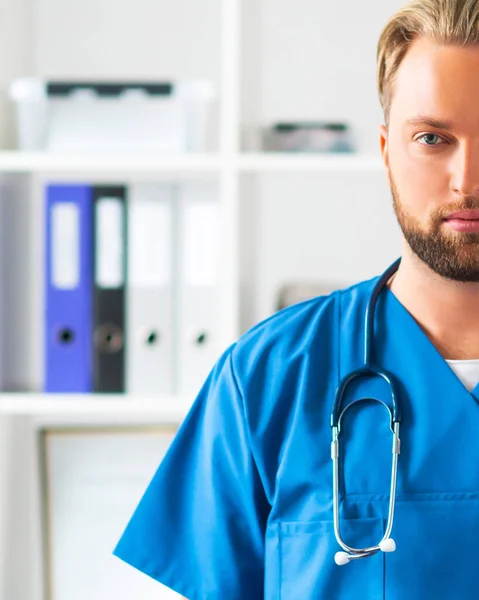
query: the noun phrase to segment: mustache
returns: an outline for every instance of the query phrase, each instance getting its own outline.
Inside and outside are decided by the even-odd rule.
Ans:
[[[457,212],[467,210],[479,210],[479,197],[469,197],[463,200],[453,203],[446,205],[448,206],[439,207],[433,211],[433,215],[432,216],[436,219],[443,219],[447,217],[450,213]]]

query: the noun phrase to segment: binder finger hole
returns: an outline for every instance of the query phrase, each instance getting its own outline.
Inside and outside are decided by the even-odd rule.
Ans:
[[[151,331],[147,336],[146,341],[147,345],[155,345],[159,340],[159,336],[157,332],[155,331]]]
[[[58,338],[61,344],[69,344],[73,342],[75,338],[74,332],[72,329],[68,328],[62,328],[58,333]]]
[[[205,345],[208,340],[208,336],[206,332],[202,332],[198,334],[195,339],[195,343],[197,346],[201,346]]]
[[[138,332],[138,338],[141,342],[147,346],[153,346],[157,344],[160,340],[160,335],[158,331],[153,329],[143,329]]]
[[[95,344],[102,352],[113,353],[118,352],[123,346],[123,333],[121,329],[115,325],[111,324],[106,324],[96,330],[95,335]]]

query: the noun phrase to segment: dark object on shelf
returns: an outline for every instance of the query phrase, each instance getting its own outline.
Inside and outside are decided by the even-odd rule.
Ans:
[[[268,151],[287,152],[350,153],[355,151],[350,128],[348,124],[340,122],[321,122],[299,121],[297,122],[278,122],[266,129],[264,137],[264,148]]]

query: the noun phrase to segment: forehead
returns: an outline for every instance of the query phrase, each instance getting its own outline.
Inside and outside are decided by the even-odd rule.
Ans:
[[[390,117],[391,123],[401,123],[419,114],[425,114],[453,123],[458,129],[474,127],[479,135],[479,46],[464,47],[449,45],[440,45],[421,37],[413,42],[398,69],[393,89]]]

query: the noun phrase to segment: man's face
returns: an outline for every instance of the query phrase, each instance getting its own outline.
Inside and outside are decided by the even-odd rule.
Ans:
[[[427,266],[440,275],[458,281],[479,281],[479,47],[440,46],[422,38],[414,41],[399,68],[393,90],[388,131],[381,125],[381,144],[398,221],[404,236],[412,250]],[[451,213],[475,208],[477,212],[458,215],[454,218],[447,218]],[[437,123],[428,123],[428,119],[434,119]]]

